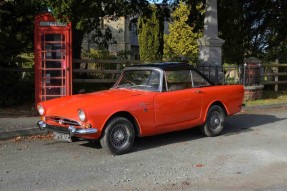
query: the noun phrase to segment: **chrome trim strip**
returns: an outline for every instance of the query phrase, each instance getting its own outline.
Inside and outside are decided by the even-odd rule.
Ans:
[[[80,135],[93,134],[98,132],[99,131],[95,128],[81,129],[77,129],[73,126],[69,126],[68,130],[69,130],[71,136],[76,135]]]
[[[69,126],[69,128],[64,128],[56,126],[49,125],[47,124],[43,121],[39,121],[37,124],[40,130],[48,130],[57,132],[62,133],[70,134],[70,136],[78,135],[82,135],[93,134],[98,132],[98,129],[94,128],[82,129],[84,128],[76,128],[73,126]]]

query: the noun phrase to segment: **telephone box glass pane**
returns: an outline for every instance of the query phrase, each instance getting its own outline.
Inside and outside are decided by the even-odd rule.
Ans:
[[[57,43],[43,43],[42,46],[42,50],[50,51],[59,50],[65,49],[65,44]]]
[[[42,52],[42,58],[45,59],[65,59],[65,51],[46,51]]]
[[[51,88],[46,88],[46,101],[47,100],[54,98],[61,97],[66,94],[65,89],[65,87],[49,87]],[[42,89],[43,93],[45,90],[43,89]]]
[[[42,35],[42,41],[65,41],[65,36],[62,34],[44,34],[46,35]]]
[[[43,47],[42,58],[45,59],[65,59],[65,53],[66,55],[65,49],[65,45],[63,44],[48,44],[48,42],[45,46],[43,45],[42,49]]]
[[[45,68],[62,68],[62,63],[59,61],[45,61],[47,62],[43,62],[43,69],[45,64]]]
[[[48,71],[43,71],[43,76],[42,77],[44,78],[49,77],[47,78],[56,77],[62,77],[62,71],[60,70],[46,70]]]

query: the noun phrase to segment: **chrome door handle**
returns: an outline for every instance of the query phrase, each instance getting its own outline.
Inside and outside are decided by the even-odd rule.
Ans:
[[[194,93],[201,93],[203,91],[199,90],[195,90]]]

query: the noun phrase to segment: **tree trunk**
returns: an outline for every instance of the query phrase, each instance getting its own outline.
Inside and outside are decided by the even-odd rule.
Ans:
[[[74,27],[72,27],[72,59],[80,59],[81,57],[82,43],[84,35],[84,34],[83,30],[79,30]],[[73,68],[75,69],[79,69],[80,67],[80,65],[78,63],[74,64],[73,62]]]

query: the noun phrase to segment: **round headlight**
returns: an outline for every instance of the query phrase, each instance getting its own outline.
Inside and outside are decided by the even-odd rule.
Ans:
[[[40,115],[43,115],[45,111],[43,106],[40,104],[38,104],[37,107],[38,111]]]
[[[81,109],[79,109],[78,112],[78,116],[81,122],[82,120],[82,122],[86,121],[86,116],[85,112]]]

